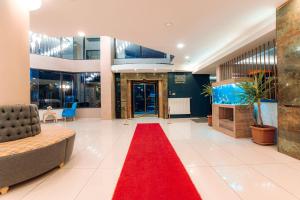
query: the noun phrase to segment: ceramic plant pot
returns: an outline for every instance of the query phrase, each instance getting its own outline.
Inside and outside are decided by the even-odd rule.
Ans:
[[[208,119],[208,125],[211,126],[212,126],[212,115],[208,115],[207,117]]]
[[[257,127],[259,126],[251,126],[252,138],[253,142],[262,145],[273,145],[275,142],[275,136],[276,128],[271,126]]]

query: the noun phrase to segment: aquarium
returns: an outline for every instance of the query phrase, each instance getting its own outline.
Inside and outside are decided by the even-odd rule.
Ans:
[[[244,104],[241,98],[241,94],[245,91],[236,84],[225,84],[227,85],[222,85],[213,87],[213,103],[216,104],[220,104],[239,105],[244,105]]]

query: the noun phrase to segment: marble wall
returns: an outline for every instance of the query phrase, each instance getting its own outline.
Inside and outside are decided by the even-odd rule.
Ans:
[[[284,5],[277,9],[277,48],[278,70],[278,137],[278,148],[280,152],[284,153],[296,158],[300,159],[300,0],[291,0]]]

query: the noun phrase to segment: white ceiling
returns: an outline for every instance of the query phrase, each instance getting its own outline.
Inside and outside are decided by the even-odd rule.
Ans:
[[[197,72],[206,67],[225,55],[235,50],[275,28],[275,18],[276,8],[287,0],[105,0],[44,0],[41,9],[31,12],[31,30],[35,32],[43,33],[54,36],[70,36],[77,35],[78,31],[82,31],[89,35],[104,35],[111,36],[175,55],[175,64],[177,69],[182,69]],[[185,47],[180,50],[176,48],[176,43],[184,43]],[[190,56],[190,61],[185,60],[184,56]],[[170,22],[173,25],[168,27],[165,24]]]

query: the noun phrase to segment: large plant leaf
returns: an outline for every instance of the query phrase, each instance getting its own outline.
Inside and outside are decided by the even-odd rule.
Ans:
[[[208,97],[212,96],[213,92],[213,87],[210,85],[203,85],[202,93],[201,94],[207,97]]]
[[[243,82],[238,84],[238,85],[243,91],[240,95],[241,99],[245,104],[252,105],[256,103],[257,103],[259,107],[261,104],[261,99],[267,99],[268,95],[274,87],[274,78],[272,77],[265,77],[265,73],[261,73],[255,76],[254,75],[252,82]],[[260,122],[262,127],[264,122]],[[261,118],[261,114],[259,111],[259,115]]]

